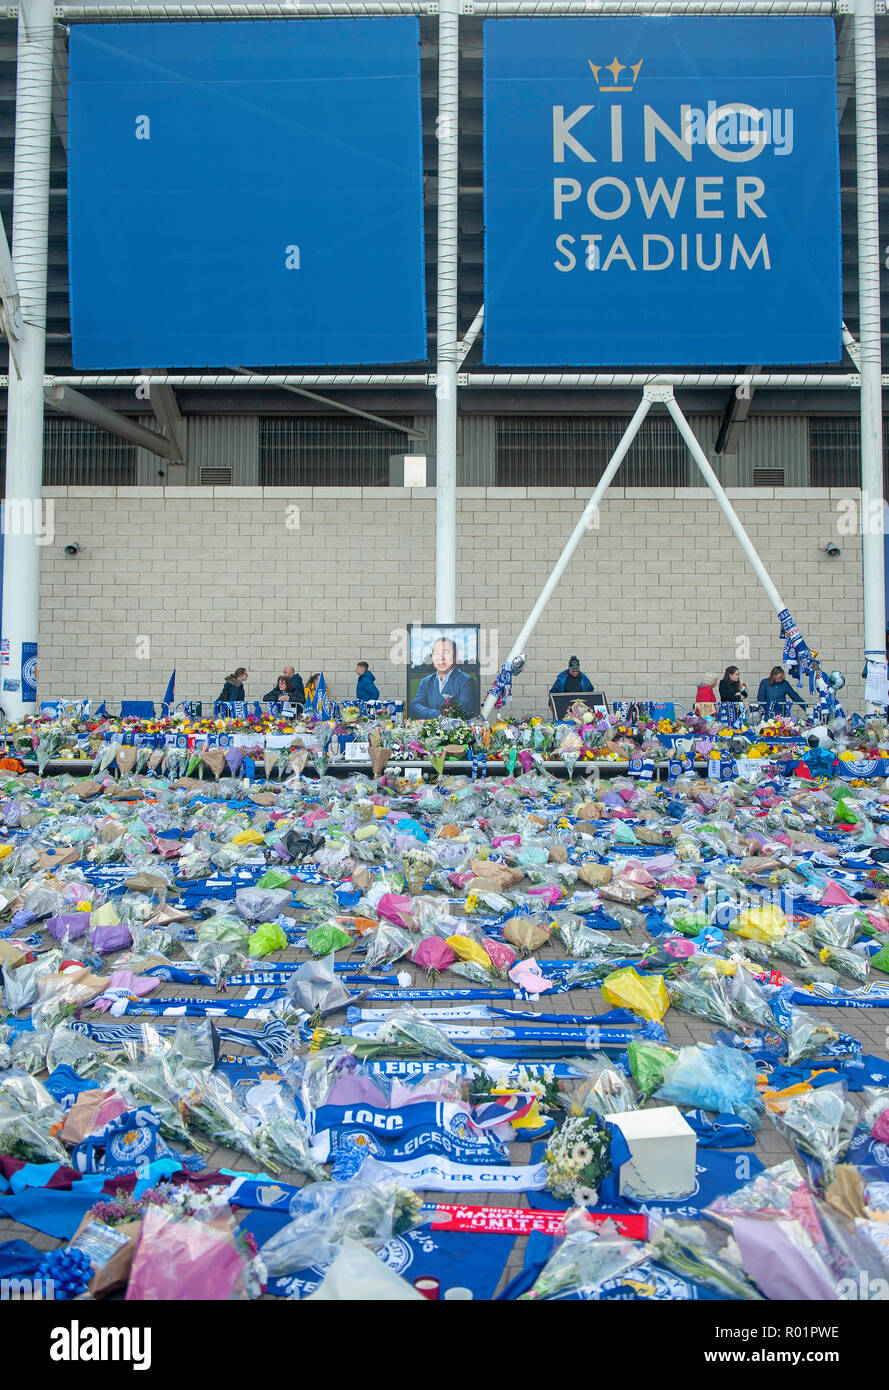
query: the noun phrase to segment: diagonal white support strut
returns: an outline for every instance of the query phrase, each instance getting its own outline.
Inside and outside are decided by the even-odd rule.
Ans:
[[[779,614],[786,606],[716,475],[703,449],[674,397],[672,386],[655,384],[645,388],[643,398],[552,571],[524,626],[509,652],[506,664],[523,654],[527,643],[599,504],[628,450],[652,404],[658,402],[666,406],[691,454],[771,603]],[[482,708],[482,717],[489,719],[497,700],[492,693],[486,699]]]
[[[580,541],[586,533],[602,498],[624,458],[650,409],[653,399],[647,390],[578,521],[531,612],[509,653],[506,664],[512,662],[518,655],[523,654],[528,640],[533,632]],[[482,716],[488,720],[496,702],[496,697],[489,693],[482,708]]]

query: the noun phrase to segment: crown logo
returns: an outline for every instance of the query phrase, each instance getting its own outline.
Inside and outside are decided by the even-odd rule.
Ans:
[[[637,64],[629,66],[620,63],[615,56],[611,64],[604,66],[597,66],[590,59],[588,61],[599,90],[603,92],[632,92],[640,70],[644,60],[640,60]],[[632,81],[627,85],[618,84],[618,76],[625,71],[632,73]],[[600,72],[612,74],[612,83],[608,84],[600,80]]]

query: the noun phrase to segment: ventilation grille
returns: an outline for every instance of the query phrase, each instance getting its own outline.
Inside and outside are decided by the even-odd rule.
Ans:
[[[232,468],[221,466],[207,466],[200,469],[200,486],[228,486],[232,484]]]
[[[496,483],[499,487],[532,484],[547,486],[587,486],[600,480],[629,422],[629,417],[505,416],[496,419]],[[618,485],[640,487],[685,486],[688,480],[688,457],[685,445],[671,419],[650,416],[644,420],[615,481]]]
[[[770,486],[783,487],[785,482],[784,468],[753,468],[753,487],[765,487]]]
[[[259,417],[259,483],[264,486],[317,485],[341,486],[350,485],[389,486],[389,456],[404,452],[408,440],[402,431],[352,416]],[[413,426],[413,417],[394,416],[392,422],[396,425]]]

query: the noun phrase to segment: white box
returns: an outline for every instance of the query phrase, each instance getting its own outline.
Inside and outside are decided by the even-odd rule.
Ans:
[[[668,1197],[686,1197],[695,1190],[697,1136],[677,1107],[661,1107],[608,1116],[625,1137],[632,1156],[620,1169],[619,1195],[635,1198]]]

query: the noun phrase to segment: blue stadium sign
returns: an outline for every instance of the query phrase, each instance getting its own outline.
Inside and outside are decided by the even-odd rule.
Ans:
[[[485,83],[486,363],[507,365],[654,365],[836,362],[841,356],[840,202],[833,22],[826,18],[653,18],[494,20],[485,23]]]
[[[69,223],[73,360],[80,369],[415,362],[426,356],[418,20],[410,16],[383,19],[99,25],[72,27],[69,54]]]

